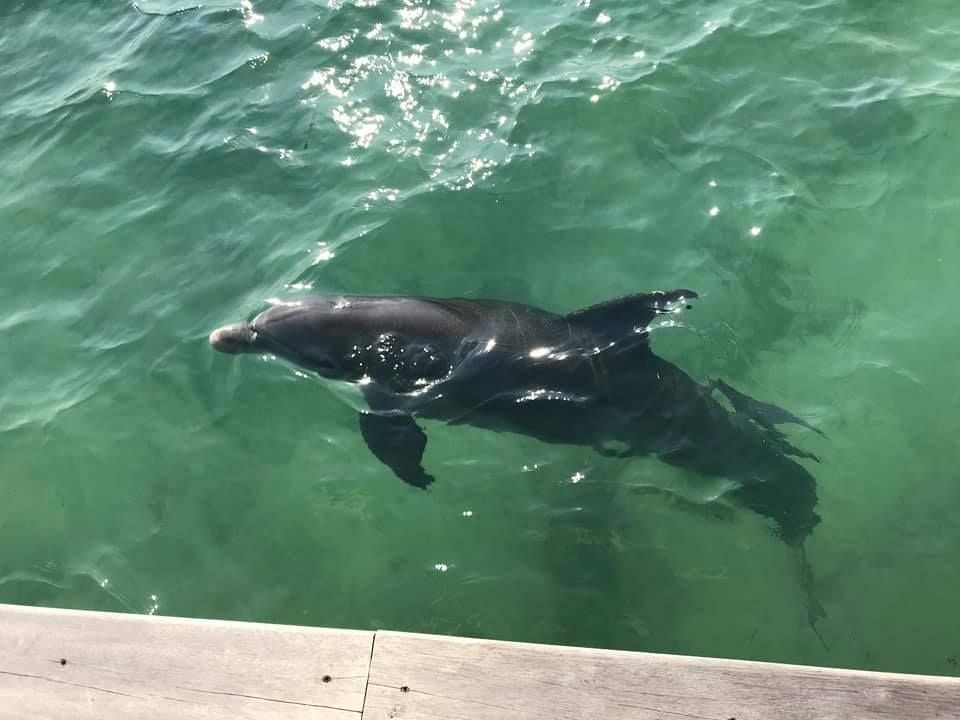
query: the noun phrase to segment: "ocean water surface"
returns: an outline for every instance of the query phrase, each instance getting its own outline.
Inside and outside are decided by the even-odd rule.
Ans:
[[[960,210],[960,19],[953,1],[701,0],[522,2],[427,0],[137,0],[5,0],[0,12],[0,515],[0,602],[361,628],[381,628],[958,676],[960,581],[960,323],[957,319]],[[426,467],[438,480],[427,493],[403,485],[368,453],[357,430],[353,395],[269,358],[217,356],[205,339],[212,328],[310,291],[498,297],[563,312],[627,293],[676,287],[695,288],[702,298],[679,326],[654,332],[654,350],[701,380],[721,377],[747,393],[789,408],[826,434],[790,430],[791,440],[817,454],[820,523],[807,546],[826,617],[819,625],[826,648],[810,630],[790,553],[762,518],[724,503],[724,486],[643,458],[615,459],[522,437],[427,422]]]

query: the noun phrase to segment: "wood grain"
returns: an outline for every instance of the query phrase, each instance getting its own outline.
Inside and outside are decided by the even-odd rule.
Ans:
[[[836,670],[821,668],[690,657],[497,642],[384,632],[377,632],[364,714],[364,720],[425,719],[509,720],[513,718],[555,720],[683,720],[960,720],[960,679]]]
[[[0,720],[27,718],[165,719],[169,718],[323,720],[450,719],[495,720],[680,720],[960,720],[960,679],[876,673],[714,659],[487,641],[381,631],[377,633],[244,623],[0,606]]]
[[[0,605],[0,719],[159,718],[282,718],[286,720],[358,720],[362,707],[374,633],[272,625],[29,608]]]

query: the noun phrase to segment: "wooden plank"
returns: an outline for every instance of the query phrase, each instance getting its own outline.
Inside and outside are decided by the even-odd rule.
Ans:
[[[738,661],[497,642],[384,632],[377,632],[363,720],[467,719],[478,720],[540,719],[635,720],[891,720],[957,720],[960,716],[960,679],[864,672]]]
[[[360,720],[374,633],[246,623],[42,609],[0,605],[0,719],[64,719],[95,718],[99,720],[128,719],[206,718],[211,720],[243,718],[298,720]]]
[[[960,720],[960,679],[874,673],[713,659],[499,642],[385,632],[373,633],[242,623],[0,606],[0,718],[213,718],[281,718],[292,720],[358,720],[364,718],[507,720],[511,718],[537,719],[672,720],[691,717],[701,720]]]

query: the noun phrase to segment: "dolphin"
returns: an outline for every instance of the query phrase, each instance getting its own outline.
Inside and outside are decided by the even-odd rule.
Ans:
[[[417,421],[418,417],[530,435],[544,442],[588,446],[605,455],[630,456],[649,455],[704,476],[725,477],[738,481],[732,495],[739,504],[773,521],[775,533],[799,553],[802,584],[808,589],[810,626],[824,613],[811,594],[812,579],[803,544],[819,521],[815,478],[797,459],[818,460],[813,454],[794,446],[777,426],[790,423],[818,431],[789,411],[749,397],[720,380],[702,384],[651,350],[649,337],[656,318],[688,309],[698,294],[686,288],[629,295],[561,315],[520,303],[486,299],[343,295],[316,295],[274,305],[249,321],[220,327],[209,335],[210,345],[219,352],[273,354],[325,378],[358,384],[369,408],[359,413],[359,428],[368,449],[400,479],[416,488],[426,488],[435,480],[421,465],[427,437]]]

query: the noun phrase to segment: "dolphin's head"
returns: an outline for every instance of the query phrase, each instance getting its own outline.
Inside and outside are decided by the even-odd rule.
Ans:
[[[250,353],[271,353],[328,378],[353,380],[349,359],[356,340],[356,333],[344,323],[336,298],[313,298],[309,301],[278,304],[261,313],[248,323],[237,323],[218,328],[209,335],[209,342],[215,350],[229,354]]]

